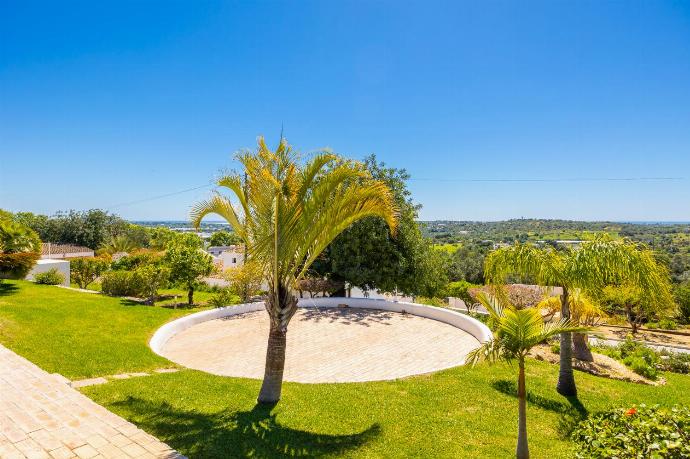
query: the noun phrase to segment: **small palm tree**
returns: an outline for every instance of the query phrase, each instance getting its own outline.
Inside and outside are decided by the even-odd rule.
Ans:
[[[550,247],[541,248],[529,243],[500,248],[490,253],[485,260],[485,277],[489,283],[502,284],[510,274],[524,275],[532,278],[538,285],[561,287],[563,291],[561,298],[561,318],[571,319],[570,296],[573,290],[579,288],[587,292],[598,292],[609,284],[619,283],[623,280],[639,287],[644,293],[649,302],[661,304],[673,303],[668,275],[665,269],[655,261],[652,252],[628,240],[615,240],[604,234],[582,243],[579,249],[566,248],[559,250]],[[560,354],[560,368],[557,390],[561,395],[572,396],[577,394],[572,365],[573,334],[564,331],[561,335]],[[584,334],[575,334],[574,338],[578,347],[587,346]]]
[[[557,322],[544,323],[543,319],[538,310],[533,308],[522,309],[518,310],[504,299],[488,294],[480,293],[477,298],[487,310],[492,318],[494,326],[494,339],[485,343],[480,347],[469,354],[467,362],[473,365],[480,361],[485,360],[491,363],[501,359],[509,361],[517,359],[518,363],[518,438],[516,450],[516,458],[521,459],[529,458],[529,452],[527,435],[526,414],[525,358],[530,350],[535,346],[560,333],[579,331],[583,331],[584,327],[579,327],[567,320],[562,319]]]
[[[227,220],[234,230],[245,242],[249,259],[259,264],[269,287],[265,305],[270,318],[270,325],[264,377],[258,400],[263,403],[275,403],[280,399],[285,358],[287,327],[297,308],[296,283],[305,276],[310,266],[321,253],[339,234],[356,221],[369,216],[384,218],[392,232],[396,229],[398,212],[389,188],[382,181],[374,180],[361,163],[345,160],[329,152],[318,153],[302,165],[298,157],[283,139],[275,152],[271,151],[260,136],[257,153],[245,152],[237,155],[237,159],[244,167],[245,176],[235,174],[222,177],[216,182],[219,186],[227,188],[235,195],[239,204],[236,209],[227,198],[218,194],[195,206],[191,214],[192,220],[197,227],[207,214],[216,214]]]

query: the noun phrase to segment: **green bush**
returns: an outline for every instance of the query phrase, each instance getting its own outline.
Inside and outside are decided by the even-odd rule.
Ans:
[[[219,289],[209,300],[208,304],[213,307],[218,308],[230,305],[236,303],[238,297],[232,293],[232,291],[228,288]]]
[[[628,409],[620,408],[592,416],[579,424],[573,432],[572,437],[576,443],[576,458],[616,458],[621,459],[636,458],[690,458],[690,409],[682,406],[675,406],[669,409],[658,406],[648,407],[641,405]]]
[[[677,324],[674,320],[670,319],[662,319],[657,322],[649,322],[646,324],[646,328],[653,329],[674,330],[677,329]]]
[[[132,271],[140,267],[148,265],[160,265],[163,255],[159,252],[141,250],[123,257],[116,261],[112,262],[111,267],[113,270],[120,271]]]
[[[641,343],[635,342],[629,335],[625,341],[614,347],[606,346],[596,346],[595,350],[600,353],[620,361],[630,368],[636,373],[650,379],[656,379],[658,376],[658,371],[661,364],[661,358],[659,353]]]
[[[37,234],[30,228],[13,220],[3,214],[0,217],[0,278],[23,279],[30,271],[40,257],[41,249],[41,242]]]
[[[71,280],[77,284],[80,288],[85,289],[109,268],[109,264],[108,260],[100,257],[85,257],[83,258],[77,258],[70,260]]]
[[[133,272],[127,271],[111,271],[103,274],[101,281],[101,289],[104,294],[112,296],[135,296],[139,289],[139,287],[134,284],[134,277]]]
[[[660,356],[661,360],[658,366],[661,370],[675,373],[686,374],[690,374],[690,354],[677,352],[661,351]]]
[[[55,268],[54,268],[42,273],[38,273],[34,275],[34,282],[38,284],[51,285],[58,285],[62,284],[65,280],[65,276]]]

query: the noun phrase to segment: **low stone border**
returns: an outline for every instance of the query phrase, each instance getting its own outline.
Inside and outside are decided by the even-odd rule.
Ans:
[[[410,314],[435,320],[451,325],[468,333],[477,339],[481,343],[491,340],[493,336],[489,328],[481,322],[467,315],[446,309],[413,303],[405,302],[390,301],[379,299],[334,297],[323,298],[299,299],[298,307],[330,308],[345,307],[383,310]],[[157,354],[163,356],[162,349],[166,342],[176,334],[193,326],[206,321],[257,311],[264,310],[264,302],[257,302],[230,306],[199,312],[182,317],[164,325],[155,332],[149,343],[152,350]]]

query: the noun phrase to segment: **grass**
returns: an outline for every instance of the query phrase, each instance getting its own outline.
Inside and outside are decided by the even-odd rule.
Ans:
[[[117,374],[126,371],[145,371],[161,367],[172,366],[169,361],[154,354],[147,345],[150,336],[162,324],[186,312],[179,310],[139,305],[130,301],[93,294],[77,292],[52,286],[39,285],[23,281],[5,281],[0,287],[0,343],[32,361],[50,373],[57,372],[71,379]]]
[[[286,383],[282,401],[275,407],[255,406],[260,381],[214,376],[192,370],[114,382],[85,389],[87,395],[193,458],[234,457],[282,457],[290,455],[336,457],[462,457],[485,458],[510,457],[515,448],[517,405],[515,380],[516,367],[502,364],[497,366],[460,367],[430,375],[413,377],[395,381],[351,384],[306,384]],[[557,367],[530,359],[527,366],[529,439],[534,458],[569,458],[573,450],[568,435],[575,423],[595,411],[641,403],[670,405],[689,402],[690,377],[669,373],[667,386],[656,387],[603,379],[577,373],[580,399],[562,397],[555,392]]]
[[[512,456],[515,447],[517,402],[515,384],[517,367],[504,364],[492,366],[463,367],[394,381],[350,384],[285,384],[282,401],[273,408],[254,404],[261,382],[248,379],[220,377],[192,370],[116,381],[83,389],[85,394],[191,457],[250,457],[265,458],[292,456],[345,457],[461,457],[494,458]],[[103,375],[170,365],[145,347],[150,334],[161,324],[186,311],[142,306],[127,306],[118,299],[21,282],[7,282],[0,290],[0,341],[47,370],[71,376]],[[690,376],[666,373],[667,385],[654,387],[604,379],[577,372],[576,376],[581,398],[565,398],[556,393],[557,366],[529,359],[527,367],[529,437],[533,458],[569,458],[572,453],[568,434],[575,423],[589,414],[604,409],[641,403],[671,405],[677,403],[690,404]]]

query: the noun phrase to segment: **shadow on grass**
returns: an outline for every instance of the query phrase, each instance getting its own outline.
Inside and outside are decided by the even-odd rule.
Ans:
[[[0,281],[0,296],[7,296],[16,293],[20,289],[15,284],[11,284],[6,282],[3,282],[1,278]]]
[[[528,391],[527,396],[528,405],[531,405],[560,414],[558,429],[560,435],[564,438],[569,437],[573,430],[579,422],[587,418],[589,414],[589,412],[579,399],[575,396],[566,397],[557,395],[565,400],[565,402],[548,398],[542,396]],[[517,398],[517,386],[515,382],[507,380],[499,380],[492,383],[493,388],[500,392]]]
[[[251,411],[223,411],[213,414],[200,413],[192,410],[183,410],[176,408],[165,402],[155,403],[138,398],[130,397],[126,399],[112,404],[116,407],[122,407],[130,410],[135,417],[138,425],[188,456],[196,458],[241,457],[264,458],[293,457],[317,457],[344,452],[358,448],[371,440],[381,432],[377,423],[362,432],[346,435],[320,434],[286,427],[277,422],[276,415],[271,413],[274,405],[256,405]]]

